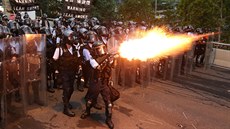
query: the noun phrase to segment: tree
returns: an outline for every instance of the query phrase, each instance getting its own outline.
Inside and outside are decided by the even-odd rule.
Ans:
[[[228,0],[205,0],[207,1],[201,0],[181,0],[178,7],[178,13],[180,16],[181,21],[181,25],[186,25],[190,24],[194,26],[195,27],[205,28],[209,28],[216,31],[220,31],[221,33],[218,40],[221,41],[225,41],[230,42],[229,30],[230,28],[230,1]]]
[[[208,28],[215,28],[219,26],[220,26],[221,23],[220,23],[218,7],[215,3],[216,0],[181,0],[178,7],[178,13],[180,16],[182,25],[187,25],[189,24],[195,26],[193,27]]]
[[[158,20],[159,24],[164,25],[168,25],[166,24],[172,25],[174,26],[178,20],[178,16],[176,12],[176,7],[178,3],[177,4],[176,0],[154,0],[155,2],[152,4],[154,4],[153,6],[155,11],[155,4],[157,4],[156,14],[157,16],[161,16],[162,17]],[[158,2],[156,3],[155,3],[156,1]]]
[[[62,12],[61,11],[62,3],[62,1],[56,0],[42,0],[38,1],[38,2],[40,6],[40,10],[42,10],[41,12],[44,13],[45,13],[49,16],[47,17],[57,17],[58,13]],[[39,13],[38,15],[41,15],[40,12]]]
[[[222,41],[225,42],[230,43],[230,1],[228,0],[222,0],[222,3],[220,3],[220,6],[223,6],[221,7],[222,9],[222,23],[223,21],[222,32],[223,32],[221,38]]]
[[[107,21],[114,20],[116,17],[116,11],[115,13],[116,4],[115,0],[94,0],[92,4],[92,6],[90,16],[95,17],[96,17],[102,21],[106,22]]]
[[[152,4],[152,0],[124,0],[121,4],[119,8],[119,12],[120,16],[123,20],[133,20],[139,22],[144,20],[144,21],[148,22],[152,22],[154,20],[154,16]]]
[[[189,17],[190,19],[189,14],[189,8],[188,8],[190,5],[194,0],[181,0],[179,4],[178,5],[177,14],[179,15],[180,19],[180,20],[182,23],[182,25],[185,25],[190,24]]]

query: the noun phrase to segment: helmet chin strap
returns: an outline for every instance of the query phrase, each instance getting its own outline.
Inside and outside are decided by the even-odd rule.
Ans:
[[[92,48],[93,44],[89,43],[87,44],[91,47],[89,48]]]
[[[66,43],[67,50],[68,49],[72,47],[72,45],[67,43]]]
[[[103,39],[104,44],[107,44],[108,41],[107,38],[108,37],[102,36],[102,41]]]

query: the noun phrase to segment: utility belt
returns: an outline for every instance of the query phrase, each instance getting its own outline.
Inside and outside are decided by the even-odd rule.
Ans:
[[[84,66],[87,67],[91,67],[90,62],[89,60],[85,61],[84,59],[82,62],[83,68]]]

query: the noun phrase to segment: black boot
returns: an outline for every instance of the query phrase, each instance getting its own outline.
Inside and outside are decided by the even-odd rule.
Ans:
[[[84,89],[81,85],[81,78],[77,78],[77,87],[78,91],[83,92],[84,92]]]
[[[69,109],[73,109],[73,106],[69,103],[68,102],[68,107]],[[62,97],[63,102],[64,104],[64,97]]]
[[[73,106],[69,103],[68,105],[69,109],[73,109]]]
[[[111,119],[112,119],[112,104],[109,104],[108,108],[107,106],[106,109],[105,113],[106,115],[106,121],[105,121],[109,128],[112,129],[114,128],[114,125]]]
[[[83,92],[84,92],[84,88],[80,86],[77,86],[78,91]]]
[[[112,121],[110,116],[107,116],[106,121],[106,123],[110,129],[114,129],[114,125]]]
[[[47,80],[47,91],[51,93],[54,93],[55,91],[51,85],[52,85],[51,82],[51,80]]]
[[[64,89],[63,92],[63,98],[64,108],[63,113],[68,116],[70,117],[74,117],[75,116],[75,112],[74,114],[70,109],[70,106],[69,101],[72,94],[72,93],[71,89]],[[72,105],[71,106],[72,108]]]
[[[32,85],[34,86],[32,88],[34,96],[34,101],[33,99],[34,103],[35,103],[41,106],[45,105],[44,104],[44,102],[40,99],[39,92],[39,84],[41,83],[37,82],[34,82]]]
[[[74,114],[69,108],[69,105],[68,104],[64,104],[64,108],[63,113],[66,115],[70,117],[74,117],[75,116],[75,112]]]
[[[84,119],[88,117],[89,115],[90,117],[90,110],[92,106],[90,105],[92,105],[91,102],[92,101],[87,101],[86,105],[86,109],[81,116],[81,119]]]
[[[70,88],[69,91],[68,96],[68,100],[70,100],[74,90],[74,88]],[[69,109],[72,109],[73,107],[69,102],[68,107],[69,105]]]

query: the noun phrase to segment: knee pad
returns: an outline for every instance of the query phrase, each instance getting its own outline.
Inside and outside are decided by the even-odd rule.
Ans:
[[[92,103],[89,99],[86,103],[86,107],[91,107]]]
[[[112,103],[108,103],[107,107],[110,108],[112,108],[113,104],[112,106]]]

